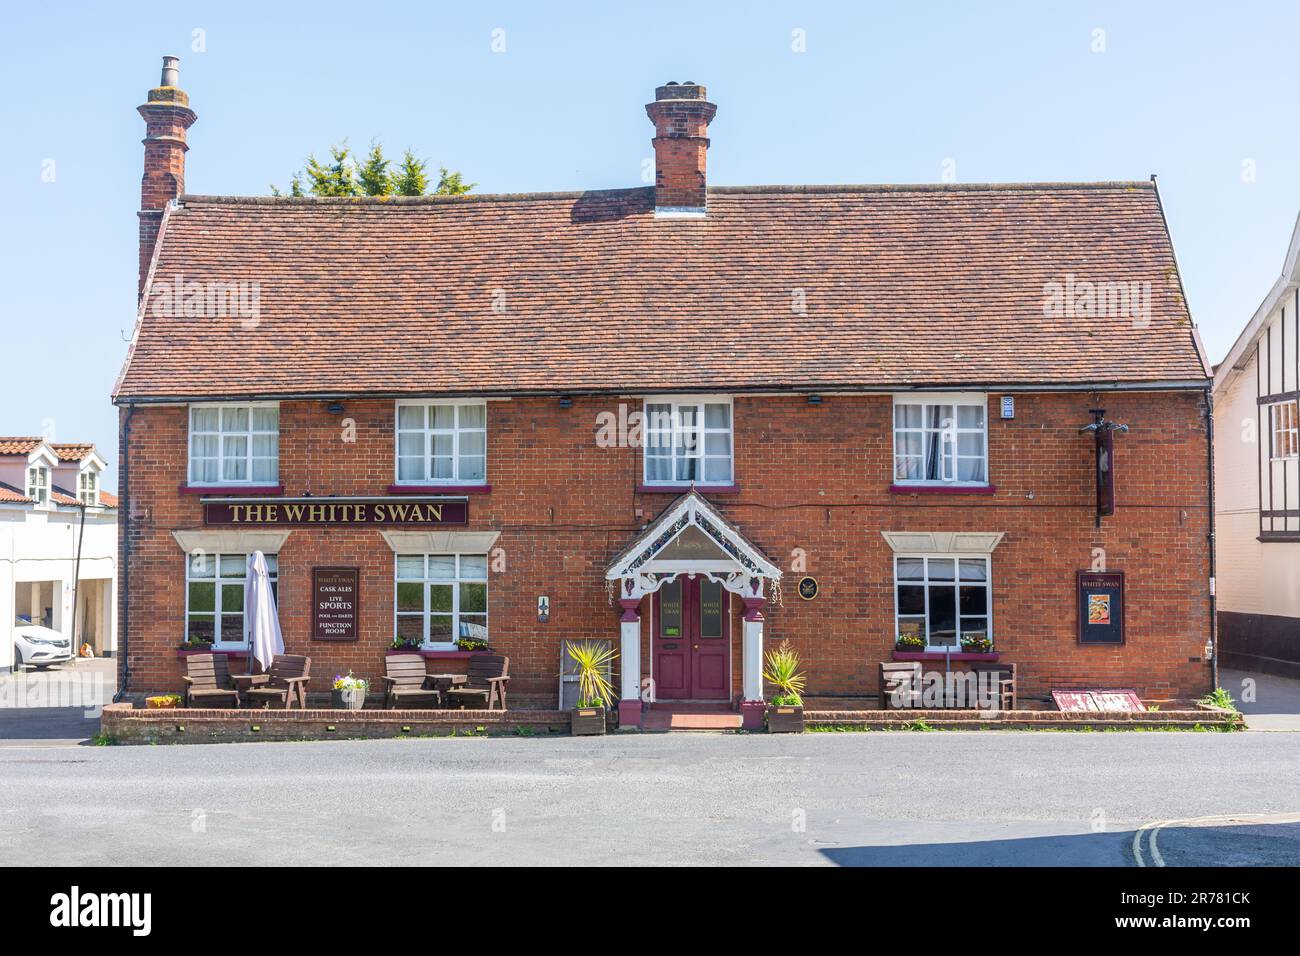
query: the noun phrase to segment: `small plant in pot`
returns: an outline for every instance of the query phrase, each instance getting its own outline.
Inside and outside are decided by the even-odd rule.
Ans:
[[[146,709],[172,709],[180,707],[182,700],[182,696],[175,694],[169,694],[167,695],[152,696],[145,699]]]
[[[350,670],[347,675],[336,675],[332,685],[332,706],[337,709],[344,709],[357,711],[363,709],[368,688],[368,684],[364,679],[355,677]]]
[[[595,641],[584,641],[567,645],[567,652],[576,665],[579,689],[579,700],[571,718],[571,731],[573,735],[603,735],[606,731],[606,711],[614,696],[613,688],[606,674],[617,654],[608,643]]]
[[[921,652],[925,650],[925,640],[918,635],[911,633],[899,634],[896,638],[895,650],[901,652]]]
[[[466,652],[489,651],[489,646],[487,640],[478,638],[462,637],[457,640],[457,647],[459,651]]]
[[[395,637],[389,649],[396,651],[409,652],[418,651],[422,648],[423,644],[422,638],[416,637]]]
[[[801,670],[801,662],[798,654],[787,640],[765,654],[763,677],[776,691],[770,699],[766,712],[767,725],[769,733],[797,733],[804,731],[804,719],[802,695],[805,685],[805,676]]]
[[[963,652],[968,653],[987,653],[991,652],[991,640],[986,636],[981,636],[977,637],[963,637],[961,641],[961,647]]]

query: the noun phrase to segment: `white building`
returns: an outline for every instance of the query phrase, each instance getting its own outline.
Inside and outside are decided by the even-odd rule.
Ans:
[[[1218,552],[1217,597],[1221,661],[1224,665],[1300,677],[1300,348],[1300,224],[1298,220],[1286,257],[1283,272],[1214,374],[1216,515]]]
[[[11,671],[15,664],[14,629],[18,620],[49,626],[70,638],[74,650],[87,642],[97,656],[111,656],[116,651],[117,498],[100,489],[100,477],[107,464],[91,444],[61,444],[30,437],[0,438],[0,673]]]

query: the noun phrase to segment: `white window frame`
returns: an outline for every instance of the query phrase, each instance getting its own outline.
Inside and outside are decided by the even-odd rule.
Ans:
[[[1300,400],[1292,399],[1287,401],[1269,404],[1270,460],[1275,461],[1297,460],[1300,456]],[[1283,409],[1289,409],[1290,424],[1279,423]],[[1290,453],[1278,454],[1279,444],[1289,445]]]
[[[26,494],[28,498],[34,499],[38,507],[48,507],[51,501],[50,494],[51,469],[46,465],[38,463],[29,463],[27,467],[26,488]]]
[[[396,403],[394,413],[394,482],[398,485],[420,486],[425,485],[453,485],[473,487],[486,485],[488,481],[487,433],[488,429],[488,404],[485,399],[448,399],[404,400]],[[483,476],[464,479],[461,475],[461,436],[468,433],[483,434]],[[401,459],[406,456],[401,456],[401,436],[416,433],[423,435],[422,477],[401,478]],[[452,435],[452,447],[451,455],[453,478],[432,477],[432,444],[434,435]],[[431,425],[428,407],[449,406],[454,407],[452,428],[436,428]],[[425,408],[425,423],[421,429],[402,428],[400,423],[401,411],[405,407]],[[482,407],[483,426],[462,426],[460,420],[462,407]]]
[[[483,584],[485,597],[485,610],[463,612],[467,614],[482,615],[487,640],[490,636],[489,556],[483,553],[451,552],[452,553],[400,554],[394,556],[393,631],[394,641],[398,636],[398,617],[415,617],[417,612],[403,612],[399,610],[398,586],[404,583],[420,583],[423,587],[423,610],[419,613],[422,618],[422,650],[455,650],[461,637],[461,585],[467,583]],[[451,641],[432,641],[430,634],[431,617],[445,612],[433,612],[429,587],[436,586],[452,586]],[[455,576],[451,578],[429,576],[430,558],[455,558]],[[400,576],[400,564],[403,559],[422,558],[424,567],[421,578]],[[482,577],[466,577],[462,570],[462,558],[479,558],[483,560],[484,571]]]
[[[187,406],[187,483],[195,487],[211,487],[274,486],[280,484],[279,470],[280,462],[280,410],[278,402],[253,402],[249,403],[197,403]],[[217,436],[217,454],[216,459],[217,477],[215,481],[198,480],[195,476],[196,461],[212,460],[206,457],[197,460],[194,455],[194,440],[195,436]],[[245,466],[245,479],[225,479],[225,437],[246,437]],[[269,479],[253,479],[253,459],[265,460],[266,456],[253,455],[254,437],[275,435],[274,475]],[[225,431],[223,427],[224,411],[246,410],[248,414],[248,428],[240,431]],[[218,410],[218,426],[216,431],[194,429],[195,410]],[[274,431],[254,428],[254,409],[276,409],[276,427]]]
[[[894,394],[891,412],[891,428],[893,451],[891,466],[892,483],[901,486],[934,487],[989,487],[991,481],[988,438],[990,419],[987,394],[981,393],[918,393]],[[899,478],[899,432],[916,432],[935,433],[942,443],[951,445],[952,475],[936,479]],[[955,419],[951,424],[935,428],[927,424],[929,407],[951,404],[957,417],[957,407],[980,407],[983,418],[983,428],[959,427]],[[984,465],[984,480],[959,480],[959,459],[975,457],[959,454],[960,435],[981,435],[981,455]],[[920,427],[898,425],[898,406],[922,406],[922,423]],[[943,453],[941,444],[941,471],[946,467],[948,455]],[[923,469],[925,457],[925,439],[923,437],[921,454]]]
[[[82,504],[93,507],[99,505],[99,471],[95,467],[82,470],[78,474],[78,482],[77,497]]]
[[[734,401],[731,396],[715,395],[668,395],[646,397],[642,404],[642,483],[647,486],[675,487],[693,484],[699,487],[727,487],[735,484],[735,416]],[[670,473],[669,479],[652,479],[649,474],[651,435],[663,430],[652,427],[650,405],[669,405],[671,410],[668,433]],[[711,434],[727,434],[729,447],[726,457],[728,464],[728,477],[724,479],[705,479],[706,464],[709,459],[719,460],[725,456],[706,454],[707,436]],[[679,459],[677,437],[686,431],[681,424],[681,411],[682,407],[694,407],[697,412],[691,443],[698,453],[684,455]],[[728,424],[726,428],[710,427],[706,425],[705,405],[726,405],[728,410]],[[680,479],[676,477],[678,460],[699,458],[699,479]]]
[[[242,640],[229,642],[222,640],[221,616],[231,611],[222,608],[222,582],[231,583],[240,582],[246,587],[248,553],[230,552],[203,552],[185,555],[185,613],[183,621],[182,645],[189,640],[190,595],[190,583],[210,583],[214,584],[213,621],[213,637],[212,646],[214,650],[247,650],[250,646],[250,623],[245,616]],[[221,573],[221,560],[223,558],[240,557],[244,571],[237,577],[231,576],[222,578]],[[214,573],[212,577],[193,576],[194,564],[197,559],[213,560]],[[278,554],[266,554],[270,567],[270,580],[278,585]],[[242,598],[238,613],[243,614],[244,606]]]
[[[986,629],[991,651],[996,649],[996,640],[994,630],[994,617],[991,554],[954,552],[932,553],[895,553],[893,569],[894,629],[895,640],[901,631],[899,624],[900,617],[898,596],[900,584],[923,586],[925,594],[925,651],[932,653],[962,653],[961,641],[962,637],[960,590],[962,586],[973,587],[978,586],[978,582],[962,583],[960,576],[960,560],[983,560],[985,564],[986,618]],[[956,628],[955,645],[930,644],[930,561],[939,559],[956,561],[955,570],[956,578],[950,581],[935,578],[934,585],[944,587],[951,586],[956,588],[955,624]],[[899,560],[923,560],[923,576],[921,580],[900,581],[898,569]]]

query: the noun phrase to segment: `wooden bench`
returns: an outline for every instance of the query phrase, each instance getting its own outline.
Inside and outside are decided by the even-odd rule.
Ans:
[[[494,704],[499,703],[502,710],[506,710],[506,683],[508,679],[509,657],[495,655],[476,655],[470,658],[466,684],[449,689],[446,693],[447,701],[463,707],[473,704],[481,704],[483,709],[494,710]]]
[[[295,701],[300,710],[306,707],[306,687],[310,674],[311,658],[299,655],[280,655],[273,660],[270,671],[263,675],[257,675],[256,684],[245,692],[250,705],[270,706],[272,702],[282,702],[285,710],[290,709]]]
[[[879,709],[909,709],[919,705],[912,703],[913,693],[920,690],[921,670],[920,662],[880,662],[879,667],[878,693]],[[908,700],[900,707],[895,706],[893,699],[894,693],[905,693]]]
[[[971,671],[979,675],[987,673],[993,675],[996,682],[998,705],[999,709],[1006,710],[1017,710],[1016,669],[1016,664],[1009,663],[980,662],[971,664]]]
[[[224,654],[193,654],[185,657],[186,673],[182,678],[185,683],[182,706],[239,706],[239,694],[231,679],[228,661]]]
[[[394,654],[386,656],[384,681],[385,689],[385,709],[393,709],[399,707],[439,706],[443,701],[439,690],[429,685],[424,658],[418,654]]]

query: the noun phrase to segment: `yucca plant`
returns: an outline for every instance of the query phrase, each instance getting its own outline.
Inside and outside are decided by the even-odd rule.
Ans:
[[[570,642],[567,646],[567,653],[577,666],[579,689],[579,707],[605,707],[614,700],[614,690],[606,674],[617,654],[611,645],[605,642],[588,640],[576,643]]]
[[[805,685],[805,676],[801,671],[801,662],[798,654],[790,644],[788,640],[784,640],[777,648],[768,650],[765,655],[765,666],[762,676],[778,690],[772,701],[773,705],[802,706],[802,695]]]

